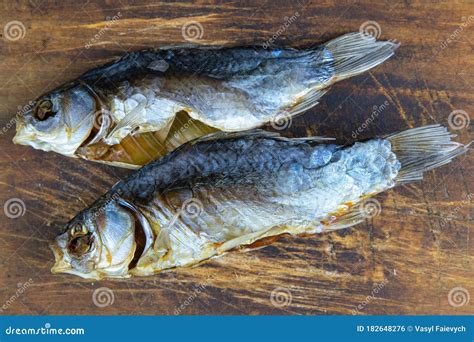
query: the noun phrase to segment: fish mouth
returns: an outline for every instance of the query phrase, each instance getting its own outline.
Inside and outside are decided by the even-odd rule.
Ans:
[[[35,139],[36,135],[31,130],[27,129],[27,126],[25,122],[25,118],[23,117],[17,117],[15,122],[16,126],[16,133],[12,140],[14,144],[25,145],[29,145],[31,141]]]
[[[72,269],[71,265],[64,260],[64,254],[59,246],[58,246],[56,241],[52,241],[49,245],[49,247],[52,251],[54,255],[55,259],[55,263],[51,269],[52,274],[62,273],[66,273]]]
[[[15,135],[12,140],[14,144],[25,145],[29,145],[31,141],[35,139],[35,134],[26,132],[23,125],[19,126],[17,123],[17,130]]]
[[[30,146],[36,149],[48,152],[53,151],[69,157],[75,157],[75,152],[77,147],[67,141],[63,135],[59,138],[63,140],[54,141],[57,136],[52,135],[48,136],[40,134],[29,128],[25,126],[17,128],[16,133],[12,140],[14,144]]]

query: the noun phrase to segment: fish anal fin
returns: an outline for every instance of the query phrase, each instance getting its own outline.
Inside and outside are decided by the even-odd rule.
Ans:
[[[293,117],[306,111],[310,109],[316,105],[321,97],[327,92],[327,89],[319,89],[313,88],[297,97],[293,104],[283,109],[284,110],[276,115],[285,115],[289,117]]]
[[[346,202],[335,212],[328,214],[326,218],[320,221],[322,226],[319,232],[327,232],[351,227],[356,225],[362,222],[372,216],[370,211],[364,204],[364,199],[369,198],[373,194],[361,197],[361,201],[360,201],[355,204],[354,202]]]
[[[237,251],[244,252],[259,249],[267,246],[274,243],[275,242],[284,236],[288,236],[290,234],[286,233],[282,233],[277,235],[271,236],[267,236],[257,240],[252,243],[243,245],[241,245],[231,250],[232,251]]]

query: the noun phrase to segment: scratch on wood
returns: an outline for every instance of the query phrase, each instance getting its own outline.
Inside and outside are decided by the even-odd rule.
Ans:
[[[381,91],[390,101],[390,102],[396,106],[398,112],[403,119],[407,124],[410,128],[412,125],[408,119],[406,113],[401,104],[394,90],[390,92],[394,95],[392,96],[390,93],[382,84],[373,74],[372,72],[368,72],[370,76],[378,86],[379,91]],[[385,74],[383,74],[384,76],[385,81],[389,84],[389,87],[393,89],[390,85],[390,83],[387,78]]]

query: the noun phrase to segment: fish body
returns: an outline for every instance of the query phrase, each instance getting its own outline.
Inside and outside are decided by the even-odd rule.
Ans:
[[[394,43],[376,41],[373,37],[358,33],[350,33],[330,41],[318,47],[303,50],[284,48],[271,50],[260,47],[224,48],[180,48],[152,49],[130,53],[118,60],[84,74],[79,78],[38,99],[33,109],[17,122],[17,133],[14,142],[64,154],[129,167],[136,168],[155,158],[163,155],[188,141],[215,131],[233,132],[252,129],[273,121],[277,124],[316,105],[329,86],[338,81],[361,73],[381,63],[392,56],[398,45]]]
[[[457,155],[466,151],[467,147],[451,141],[451,136],[442,126],[428,126],[410,130],[384,138],[374,139],[348,146],[340,146],[320,138],[287,139],[264,131],[233,133],[215,133],[187,143],[168,155],[148,164],[117,184],[90,207],[79,214],[67,225],[65,233],[59,236],[52,246],[57,259],[53,271],[70,273],[89,278],[143,276],[178,267],[189,266],[238,248],[249,247],[260,240],[284,234],[321,233],[355,225],[367,217],[358,204],[365,199],[402,183],[421,179],[423,172],[448,162]]]

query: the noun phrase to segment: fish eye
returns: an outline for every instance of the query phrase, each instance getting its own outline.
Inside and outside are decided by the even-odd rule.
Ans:
[[[85,234],[81,232],[79,236],[73,236],[68,245],[68,249],[69,253],[73,255],[78,257],[83,255],[88,252],[91,248],[93,240],[93,235],[89,232]]]
[[[34,112],[35,116],[39,121],[43,121],[56,114],[57,113],[53,111],[53,104],[51,100],[47,99],[44,99],[39,101],[39,102],[35,108]]]

